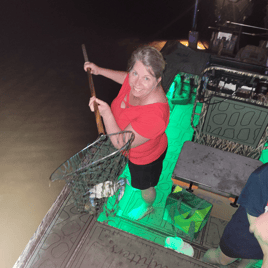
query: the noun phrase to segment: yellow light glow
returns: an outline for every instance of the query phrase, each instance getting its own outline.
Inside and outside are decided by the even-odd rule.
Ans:
[[[155,41],[148,44],[153,47],[154,47],[160,51],[163,48],[167,41]],[[201,50],[206,50],[204,49],[208,48],[208,46],[207,42],[202,42],[198,41],[197,48]],[[188,46],[188,40],[176,40],[178,41],[182,44],[186,46]]]
[[[205,50],[206,48],[202,42],[198,41],[197,48],[201,50]],[[188,46],[188,40],[179,40],[180,43],[186,46]],[[206,43],[205,45],[208,47]]]
[[[149,45],[156,48],[156,49],[160,51],[164,46],[165,45],[167,41],[153,41],[155,42],[151,42]]]

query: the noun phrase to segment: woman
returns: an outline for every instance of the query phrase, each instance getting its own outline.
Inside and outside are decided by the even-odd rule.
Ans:
[[[107,134],[115,133],[121,131],[133,131],[135,138],[131,146],[129,157],[129,167],[131,175],[131,183],[132,187],[141,190],[141,195],[144,202],[141,206],[133,210],[129,213],[129,217],[137,221],[153,211],[153,206],[156,196],[155,186],[157,185],[162,169],[162,164],[166,153],[167,145],[167,138],[165,132],[169,118],[169,107],[165,93],[161,85],[161,79],[165,64],[162,54],[154,48],[148,46],[140,48],[133,52],[129,62],[128,72],[116,71],[99,67],[93,63],[87,62],[84,65],[85,72],[89,67],[92,74],[104,76],[122,84],[121,90],[110,106],[96,97],[92,97],[89,102],[90,109],[94,112],[94,102],[96,102],[103,120]],[[112,140],[113,146],[118,147],[117,142]]]

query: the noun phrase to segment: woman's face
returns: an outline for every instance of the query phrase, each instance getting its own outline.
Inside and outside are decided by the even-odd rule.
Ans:
[[[138,61],[136,61],[136,62],[129,74],[129,83],[131,88],[131,92],[133,96],[137,97],[141,97],[145,96],[151,92],[152,90],[156,88],[158,84],[161,80],[161,78],[157,79],[150,73],[142,62]]]

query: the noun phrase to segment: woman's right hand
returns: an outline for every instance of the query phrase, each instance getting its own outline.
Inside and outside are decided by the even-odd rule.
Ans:
[[[100,73],[100,67],[95,64],[91,62],[85,62],[84,65],[84,69],[86,73],[87,71],[87,69],[90,68],[90,73],[95,75],[99,75]]]

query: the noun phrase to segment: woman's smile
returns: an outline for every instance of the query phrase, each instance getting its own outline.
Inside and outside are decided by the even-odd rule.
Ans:
[[[156,88],[158,84],[158,80],[152,75],[152,70],[150,73],[150,69],[147,68],[142,62],[138,61],[137,61],[133,67],[129,74],[129,82],[131,89],[131,94],[136,97],[144,97],[150,93],[152,92],[152,90]]]
[[[142,88],[138,88],[134,87],[134,90],[138,92],[139,92],[143,89]]]

